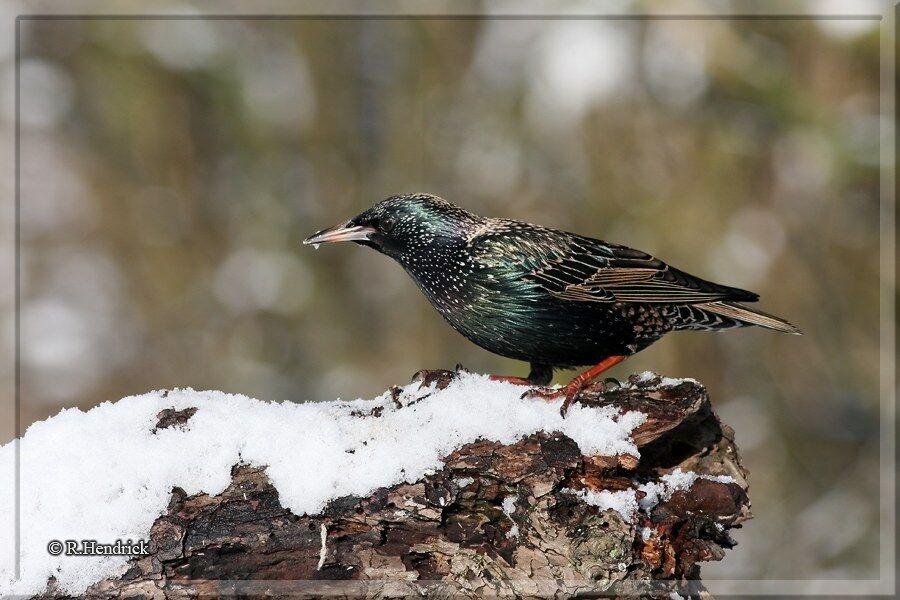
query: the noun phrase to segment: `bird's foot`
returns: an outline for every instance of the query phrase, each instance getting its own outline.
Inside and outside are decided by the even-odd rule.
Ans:
[[[414,374],[410,383],[420,382],[420,389],[435,384],[436,389],[443,389],[447,387],[452,380],[460,374],[470,372],[460,364],[457,364],[455,370],[437,369],[432,370],[426,369],[421,370]]]
[[[570,384],[559,388],[551,388],[547,387],[539,388],[533,388],[522,394],[521,398],[538,398],[550,402],[563,399],[560,409],[561,416],[565,418],[569,407],[577,398],[583,386]]]

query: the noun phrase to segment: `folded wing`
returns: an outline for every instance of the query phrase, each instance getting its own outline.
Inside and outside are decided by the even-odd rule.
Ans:
[[[534,270],[530,275],[552,294],[562,299],[575,301],[689,304],[724,300],[751,302],[758,300],[758,295],[748,291],[707,281],[670,266],[649,254],[626,247],[581,237],[573,236],[566,245],[567,249]]]

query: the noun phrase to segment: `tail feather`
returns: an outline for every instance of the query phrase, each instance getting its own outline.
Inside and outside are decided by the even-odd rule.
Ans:
[[[737,321],[791,334],[802,335],[802,331],[787,321],[751,307],[735,302],[719,301],[699,304],[695,306],[709,312],[733,319]]]

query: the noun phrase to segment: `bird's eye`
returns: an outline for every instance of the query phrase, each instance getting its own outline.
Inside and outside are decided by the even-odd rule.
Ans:
[[[379,230],[383,233],[390,233],[394,228],[397,222],[391,217],[382,217],[378,222],[377,226]]]

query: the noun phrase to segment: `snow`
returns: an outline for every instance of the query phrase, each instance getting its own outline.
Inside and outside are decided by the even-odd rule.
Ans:
[[[651,381],[657,377],[657,374],[651,371],[645,371],[637,375],[637,382],[642,383],[647,383]]]
[[[639,486],[637,489],[644,492],[646,495],[638,501],[640,508],[646,511],[650,510],[660,502],[669,500],[676,491],[685,490],[689,489],[699,476],[695,473],[691,472],[684,472],[677,468],[674,472],[662,476],[659,482],[650,482]]]
[[[658,385],[661,387],[674,387],[687,382],[699,385],[699,383],[696,379],[690,378],[674,378],[661,376],[654,372],[650,371],[645,371],[637,375],[636,380],[636,384],[646,384],[658,380]]]
[[[660,378],[659,387],[674,387],[688,382],[690,383],[699,385],[699,383],[696,379],[692,378],[675,378],[664,376]]]
[[[238,462],[264,467],[284,506],[299,515],[319,513],[330,500],[350,494],[365,496],[380,487],[417,480],[441,467],[441,459],[466,444],[482,438],[508,444],[538,431],[561,432],[574,440],[584,454],[639,454],[629,435],[646,417],[632,411],[620,416],[614,408],[572,405],[565,420],[560,417],[558,404],[535,399],[519,399],[524,387],[489,380],[484,375],[462,374],[442,391],[411,384],[402,389],[399,402],[412,405],[398,411],[388,392],[374,399],[299,404],[266,402],[222,392],[185,390],[158,391],[102,404],[86,412],[72,408],[30,426],[19,442],[21,457],[21,578],[14,581],[14,543],[0,543],[0,594],[40,594],[52,574],[65,594],[80,594],[93,582],[122,572],[126,557],[70,557],[49,555],[47,545],[50,540],[91,539],[108,544],[120,539],[145,540],[155,519],[165,512],[174,485],[190,494],[222,492],[230,482],[230,468]],[[0,540],[14,540],[14,486],[15,441],[0,448]],[[151,432],[162,409],[198,408],[185,426]],[[383,411],[379,418],[361,416],[376,409]]]
[[[519,534],[519,529],[517,523],[511,518],[516,509],[516,503],[519,497],[515,495],[511,495],[505,497],[502,503],[502,510],[510,519],[513,523],[511,529],[507,532],[506,537],[509,539],[517,538]]]
[[[319,559],[316,570],[321,570],[325,562],[327,554],[327,527],[323,522],[320,527],[320,546]]]
[[[567,491],[583,499],[587,504],[598,507],[602,511],[609,510],[613,510],[619,513],[625,521],[630,523],[638,509],[638,505],[634,489],[615,491],[610,491],[604,490],[597,492],[590,490],[573,490],[567,489],[562,491]]]
[[[664,475],[656,482],[650,482],[638,485],[634,488],[614,492],[605,490],[597,492],[589,490],[563,490],[582,498],[587,504],[598,507],[601,511],[606,510],[614,510],[620,514],[626,522],[632,522],[635,514],[640,510],[648,513],[660,502],[668,501],[676,491],[687,490],[692,486],[697,479],[706,479],[726,483],[734,483],[735,479],[726,475],[715,476],[682,471],[679,467],[672,472]],[[637,499],[637,490],[645,493],[644,497]]]

